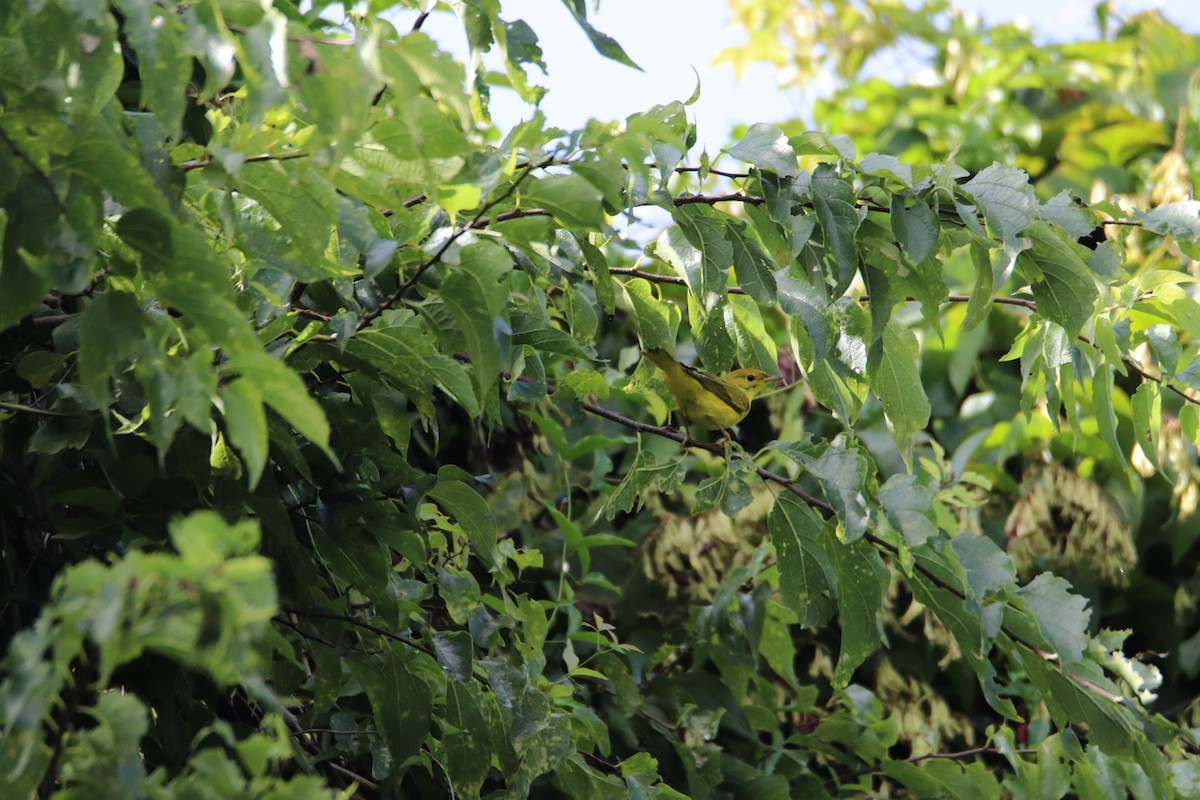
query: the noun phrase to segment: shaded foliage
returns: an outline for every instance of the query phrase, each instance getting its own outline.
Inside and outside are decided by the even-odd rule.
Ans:
[[[914,88],[856,82],[821,108],[823,133],[786,121],[758,121],[722,154],[697,152],[685,105],[675,102],[566,133],[536,114],[508,132],[490,126],[489,92],[504,85],[536,104],[541,53],[531,25],[502,18],[497,4],[454,3],[473,55],[462,64],[420,31],[425,6],[376,4],[339,22],[298,4],[118,2],[109,7],[58,1],[0,9],[0,173],[4,180],[0,313],[2,727],[0,769],[17,796],[359,796],[818,797],[888,792],[921,796],[1194,796],[1199,779],[1189,710],[1200,660],[1193,615],[1200,396],[1195,268],[1200,225],[1192,190],[1195,88],[1178,78],[1197,41],[1150,14],[1097,43],[1012,48],[1019,31],[930,27],[907,15],[887,30],[923,37],[941,54],[945,104],[923,107]],[[756,404],[732,444],[680,447],[664,385],[639,351],[659,346],[715,372],[741,365],[783,374],[790,386]],[[601,56],[634,63],[572,0],[566,4]],[[1048,102],[1082,63],[1097,68],[1068,109]],[[654,241],[635,240],[621,223],[651,213],[672,217]],[[946,59],[972,35],[970,52],[995,59],[954,70]],[[879,7],[830,4],[864,26]],[[849,78],[866,62],[865,49],[835,64]],[[1046,133],[1032,140],[1012,133],[1036,122]],[[1129,58],[1174,41],[1162,58]],[[882,121],[851,110],[890,108]]]

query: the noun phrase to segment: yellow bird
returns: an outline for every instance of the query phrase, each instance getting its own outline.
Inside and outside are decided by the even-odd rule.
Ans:
[[[726,429],[738,423],[748,414],[752,400],[779,379],[757,369],[750,368],[734,370],[718,377],[693,367],[682,364],[661,348],[651,348],[641,352],[662,370],[666,383],[685,419],[685,447],[692,439],[686,425],[693,423],[710,430],[722,430],[722,443],[730,438]]]

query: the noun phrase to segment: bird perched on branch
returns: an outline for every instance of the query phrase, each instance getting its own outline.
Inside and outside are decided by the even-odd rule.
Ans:
[[[643,355],[656,365],[663,372],[666,384],[684,417],[685,427],[684,447],[693,441],[687,426],[693,423],[707,429],[722,431],[721,444],[729,440],[730,436],[726,429],[740,422],[749,412],[752,400],[780,379],[755,368],[739,369],[717,376],[679,362],[660,347],[642,350]]]

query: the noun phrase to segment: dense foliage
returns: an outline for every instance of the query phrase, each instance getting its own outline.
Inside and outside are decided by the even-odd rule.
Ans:
[[[0,642],[0,769],[8,797],[824,797],[885,793],[926,797],[1200,797],[1197,747],[1200,443],[1200,204],[1191,199],[1200,133],[1199,41],[1149,13],[1085,43],[1038,47],[1018,28],[979,29],[937,3],[910,14],[884,3],[736,1],[758,41],[726,57],[828,62],[847,82],[817,109],[820,133],[796,121],[758,120],[721,153],[698,152],[684,102],[571,131],[550,128],[535,110],[542,57],[533,26],[504,18],[497,2],[453,2],[473,55],[461,63],[420,31],[431,3],[372,3],[363,9],[233,0],[0,3]],[[640,348],[661,347],[717,373],[739,364],[783,374],[789,385],[757,403],[731,443],[681,446],[667,391]],[[938,68],[909,86],[869,79],[870,54],[906,35],[921,42]],[[514,91],[532,107],[528,122],[499,132],[487,117],[491,91]],[[564,0],[600,55],[633,64],[618,44],[590,25],[584,0]],[[630,221],[672,218],[652,242],[634,238]]]

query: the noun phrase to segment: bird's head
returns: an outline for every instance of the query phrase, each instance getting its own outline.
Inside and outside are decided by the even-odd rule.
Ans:
[[[742,390],[751,398],[756,396],[763,391],[773,386],[779,379],[775,376],[771,376],[760,370],[752,368],[745,368],[732,371],[723,377],[726,381]]]

